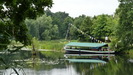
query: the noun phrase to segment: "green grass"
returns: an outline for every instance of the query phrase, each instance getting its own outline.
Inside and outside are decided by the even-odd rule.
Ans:
[[[62,40],[58,40],[44,41],[37,41],[37,39],[35,43],[34,41],[35,48],[36,47],[39,49],[43,49],[57,51],[61,51],[59,52],[64,51],[63,48],[66,43],[67,43],[71,41],[67,40],[61,39]],[[77,42],[76,41],[76,40],[72,40],[71,42]],[[32,46],[28,46],[28,48],[32,48]]]
[[[62,50],[64,45],[69,42],[66,40],[53,40],[51,41],[40,41],[40,48],[43,49],[48,49],[52,50],[61,51]]]
[[[49,52],[41,52],[45,57],[46,58],[56,60],[54,59],[64,58],[63,54],[64,55],[62,52],[51,52],[47,51]]]

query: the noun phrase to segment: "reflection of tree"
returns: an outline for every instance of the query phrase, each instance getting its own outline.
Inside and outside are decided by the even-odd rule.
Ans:
[[[82,75],[131,75],[133,70],[132,65],[133,67],[133,64],[132,64],[127,61],[129,57],[127,56],[117,56],[113,58],[110,59],[112,60],[109,60],[106,64],[100,63],[71,63],[77,72],[81,74]]]
[[[94,75],[115,75],[115,74],[119,67],[118,66],[115,61],[116,60],[110,60],[112,61],[108,61],[110,62],[105,65],[94,69],[93,72]]]
[[[18,75],[19,75],[18,70],[22,70],[23,72],[23,66],[25,65],[21,57],[20,56],[20,52],[16,50],[17,51],[13,50],[3,50],[5,51],[1,52],[0,57],[0,69],[8,70],[9,69],[14,71],[11,73],[14,73]]]
[[[82,75],[89,75],[93,74],[93,70],[96,68],[98,68],[104,65],[104,63],[74,63],[73,66],[76,70],[78,72]]]
[[[49,52],[45,51],[47,52],[41,51],[43,52],[38,52],[36,56],[33,57],[32,55],[32,59],[30,58],[32,60],[29,60],[29,63],[26,63],[30,66],[28,67],[31,68],[35,70],[50,70],[54,68],[64,68],[65,67],[64,63],[66,62],[61,62],[60,58],[61,60],[63,57],[63,53],[57,52],[51,52],[47,51]]]
[[[126,56],[119,57],[121,56],[117,57],[118,59],[119,70],[115,73],[118,75],[132,75],[133,73],[133,67],[132,69],[133,64],[129,63],[128,61],[129,57],[125,55]]]
[[[133,70],[133,68],[130,66],[133,66],[133,65],[127,62],[128,57],[124,56],[123,57],[117,56],[116,59],[112,59],[114,60],[108,61],[110,62],[105,65],[94,69],[93,72],[94,75],[131,75]]]
[[[59,59],[63,59],[63,55],[62,53],[50,52],[39,52],[39,56],[35,57],[34,68],[33,65],[33,61],[31,60],[32,56],[31,52],[29,51],[19,51],[11,53],[8,51],[3,54],[0,54],[0,67],[1,71],[2,69],[6,70],[10,70],[10,68],[15,72],[11,72],[13,73],[23,71],[24,74],[23,68],[29,68],[29,69],[31,68],[36,71],[41,70],[49,71],[53,69],[68,69],[66,68],[73,70],[70,68],[72,67],[68,68],[70,66],[71,66],[76,70],[77,74],[84,75],[131,75],[133,70],[132,66],[133,66],[133,64],[131,64],[131,63],[127,61],[129,57],[127,56],[117,56],[110,59],[106,64],[100,63],[70,63],[67,61],[61,60]],[[88,56],[84,56],[84,58],[82,56],[82,60],[83,59],[90,59],[86,57]],[[72,57],[76,59],[76,55],[75,57]],[[78,58],[80,58],[79,55]]]

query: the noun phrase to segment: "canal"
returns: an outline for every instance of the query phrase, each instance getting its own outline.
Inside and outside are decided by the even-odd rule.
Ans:
[[[133,75],[133,56],[125,55],[104,54],[67,54],[60,52],[54,52],[50,51],[44,52],[38,52],[34,53],[30,51],[25,51],[9,52],[5,50],[6,51],[0,52],[0,75]]]

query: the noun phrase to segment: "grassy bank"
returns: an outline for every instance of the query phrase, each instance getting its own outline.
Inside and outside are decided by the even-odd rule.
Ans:
[[[69,42],[77,42],[77,40],[70,40],[72,41],[63,39],[59,40],[55,40],[45,41],[39,41],[34,39],[34,44],[37,49],[43,49],[55,51],[61,52],[65,50],[63,50],[64,45],[68,43]],[[124,52],[122,52],[128,54],[133,55],[133,49],[131,50],[124,50]],[[32,48],[32,46],[28,46],[28,48]],[[108,43],[110,47],[111,44],[112,43]]]
[[[57,51],[63,51],[63,48],[66,43],[74,41],[73,42],[77,41],[76,40],[72,40],[72,41],[62,39],[60,40],[54,40],[46,41],[42,41],[34,40],[34,44],[37,49],[43,49]],[[28,48],[32,48],[32,46],[28,46]]]
[[[45,49],[52,50],[61,51],[62,50],[64,45],[70,41],[64,40],[52,40],[50,41],[41,41],[39,42],[40,46],[40,49]]]
[[[48,60],[53,59],[53,60],[61,58],[64,58],[64,53],[60,52],[51,52],[47,51],[49,52],[45,51],[47,52],[41,52],[42,55],[44,55],[44,57],[48,59]]]

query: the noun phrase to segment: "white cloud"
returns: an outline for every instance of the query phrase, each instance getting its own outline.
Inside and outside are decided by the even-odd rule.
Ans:
[[[52,8],[51,11],[54,12],[62,11],[62,12],[66,11],[64,12],[69,13],[70,16],[75,17],[79,16],[80,15],[84,14],[88,16],[92,16],[101,14],[105,13],[103,14],[112,14],[116,11],[115,10],[118,6],[119,5],[118,0],[53,0],[54,3]]]

